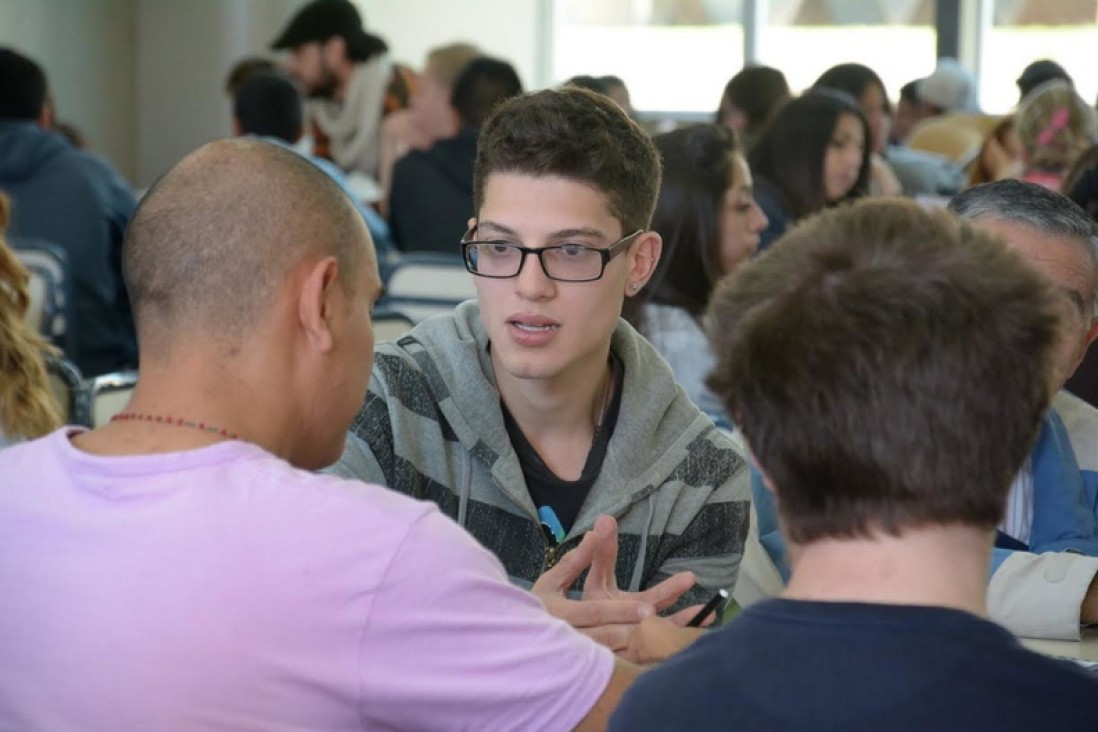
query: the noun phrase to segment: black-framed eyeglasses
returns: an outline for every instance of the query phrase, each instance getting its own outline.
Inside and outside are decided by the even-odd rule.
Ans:
[[[628,243],[644,231],[640,229],[624,237],[606,248],[597,248],[569,242],[559,245],[541,248],[530,248],[502,240],[468,240],[475,230],[470,228],[461,242],[464,263],[470,273],[482,277],[502,279],[515,277],[521,272],[526,256],[530,254],[537,256],[544,274],[550,279],[567,282],[585,282],[598,280],[602,277],[609,261],[625,250]]]

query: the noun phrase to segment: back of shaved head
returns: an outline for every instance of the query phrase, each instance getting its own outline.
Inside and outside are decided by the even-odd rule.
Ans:
[[[343,192],[324,172],[297,154],[261,140],[236,139],[211,142],[189,155],[158,181],[141,202],[129,226],[123,249],[123,271],[136,322],[143,358],[169,347],[178,332],[196,332],[230,345],[241,341],[267,315],[288,272],[305,258],[335,256],[344,290],[352,295],[360,266],[375,266],[373,250],[361,218]]]

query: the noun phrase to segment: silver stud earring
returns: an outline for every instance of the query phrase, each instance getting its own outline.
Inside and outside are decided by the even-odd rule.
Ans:
[[[638,285],[634,283],[630,284],[629,289],[631,293],[635,293],[638,289]]]

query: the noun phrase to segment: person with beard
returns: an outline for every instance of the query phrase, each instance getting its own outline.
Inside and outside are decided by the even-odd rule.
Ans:
[[[392,62],[385,40],[364,30],[361,16],[350,0],[315,0],[299,10],[272,45],[272,49],[291,51],[287,69],[312,100],[310,112],[316,154],[330,159],[347,172],[357,171],[376,178],[379,158],[379,133],[381,122],[387,113],[407,107],[414,82],[414,74],[405,67]]]

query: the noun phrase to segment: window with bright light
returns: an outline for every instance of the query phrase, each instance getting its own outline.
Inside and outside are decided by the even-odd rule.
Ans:
[[[714,113],[727,80],[742,67],[744,58],[740,0],[556,0],[551,73],[555,85],[577,75],[615,75],[621,77],[629,88],[633,105],[637,110]]]
[[[1098,0],[994,0],[991,27],[984,37],[982,52],[980,101],[985,111],[992,113],[1007,113],[1018,103],[1019,93],[1016,81],[1028,63],[1040,59],[1051,59],[1060,64],[1073,78],[1077,90],[1084,99],[1093,103],[1098,92],[1098,66],[1093,57],[1098,44]]]
[[[931,0],[769,0],[769,21],[760,40],[760,61],[783,70],[794,93],[807,88],[827,69],[840,63],[857,62],[872,68],[881,78],[891,99],[897,100],[901,85],[925,76],[933,70],[936,56],[935,3]]]

